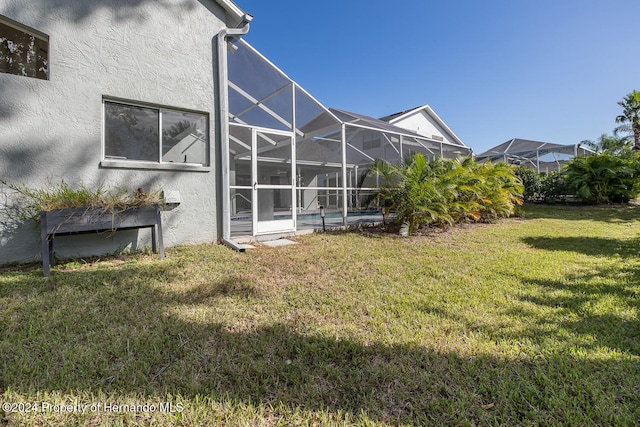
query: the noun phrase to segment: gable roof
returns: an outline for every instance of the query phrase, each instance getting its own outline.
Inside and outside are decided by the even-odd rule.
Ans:
[[[386,131],[410,137],[416,137],[421,139],[425,139],[425,137],[407,129],[396,126],[385,121],[368,116],[343,110],[339,110],[334,108],[328,108],[332,113],[344,123],[355,124],[371,127],[377,130]]]
[[[389,122],[395,119],[396,118],[401,117],[405,115],[410,115],[407,113],[413,113],[411,112],[417,111],[423,108],[423,106],[419,106],[408,110],[406,110],[385,116],[380,118],[379,120]]]
[[[435,112],[428,104],[426,104],[412,109],[399,112],[380,118],[380,120],[393,124],[400,122],[400,121],[417,113],[423,111],[437,123],[451,138],[455,143],[463,147],[467,147],[464,143],[448,126]]]
[[[393,133],[405,137],[418,139],[424,141],[429,141],[437,145],[458,149],[467,150],[469,155],[471,155],[471,149],[464,145],[459,145],[444,141],[437,141],[406,128],[400,127],[385,121],[368,116],[343,110],[339,110],[334,108],[329,108],[330,112],[343,123],[366,128],[377,131]],[[457,150],[453,153],[459,153]]]

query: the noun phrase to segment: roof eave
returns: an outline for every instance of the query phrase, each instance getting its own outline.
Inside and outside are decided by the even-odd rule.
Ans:
[[[253,16],[247,13],[237,6],[233,0],[215,0],[227,13],[231,19],[236,25],[240,25],[248,23],[253,19]]]
[[[396,113],[386,117],[390,117],[389,120],[384,120],[389,122],[390,123],[403,119],[421,110],[426,109],[424,108],[429,106],[427,105],[423,105],[401,113]]]

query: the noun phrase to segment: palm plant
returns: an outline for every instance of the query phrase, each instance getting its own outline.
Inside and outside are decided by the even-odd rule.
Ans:
[[[405,226],[406,230],[414,230],[423,224],[451,222],[448,212],[444,188],[439,188],[433,177],[435,168],[426,160],[422,154],[417,154],[409,161],[404,161],[397,164],[392,164],[382,160],[377,160],[370,170],[381,177],[382,183],[379,187],[377,195],[382,205],[395,210],[396,220]]]
[[[484,194],[481,211],[482,217],[486,219],[494,219],[500,217],[507,217],[513,214],[516,205],[522,205],[522,196],[524,189],[522,183],[514,173],[512,167],[503,162],[493,164],[488,161],[478,166],[476,173],[482,177]]]
[[[470,158],[452,160],[448,159],[435,159],[428,162],[420,153],[398,164],[392,164],[378,159],[370,170],[382,178],[377,195],[380,203],[390,209],[395,209],[396,221],[402,224],[401,232],[406,234],[424,225],[434,224],[444,226],[468,219],[478,221],[482,219],[487,220],[512,215],[516,205],[521,203],[522,184],[509,166],[503,163],[494,164],[488,163],[480,165]]]
[[[482,199],[485,192],[483,177],[477,173],[479,167],[472,158],[463,158],[447,162],[451,165],[449,172],[443,177],[452,183],[454,199],[451,200],[451,207],[455,216],[456,222],[464,220],[469,218],[477,221],[481,219]]]
[[[613,201],[628,201],[638,193],[640,162],[637,155],[629,156],[617,156],[606,153],[602,153],[588,157],[578,157],[572,160],[567,164],[564,174],[568,186],[575,191],[576,195],[586,201],[598,204]]]
[[[621,134],[630,126],[623,124],[614,130],[614,135],[612,136],[606,134],[602,134],[597,141],[585,140],[580,142],[592,149],[597,153],[608,153],[616,155],[622,155],[628,152],[631,148],[632,141],[630,141],[629,137]]]
[[[631,128],[634,139],[634,149],[640,150],[640,92],[634,90],[625,96],[622,101],[617,104],[623,108],[623,113],[616,117],[616,123],[628,124]]]

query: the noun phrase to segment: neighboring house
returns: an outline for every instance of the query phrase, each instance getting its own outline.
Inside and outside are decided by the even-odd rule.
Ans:
[[[490,161],[495,162],[503,161],[510,164],[527,166],[539,172],[559,171],[565,162],[575,157],[594,154],[592,150],[579,144],[564,145],[553,143],[513,138],[476,156],[478,162]]]
[[[413,109],[397,113],[383,117],[380,120],[387,122],[396,126],[410,130],[434,141],[441,142],[448,145],[462,147],[459,154],[464,155],[469,155],[469,149],[462,141],[435,112],[429,105],[424,105]]]
[[[151,189],[164,189],[181,202],[177,208],[163,213],[165,244],[170,245],[216,241],[220,234],[219,207],[219,179],[216,166],[219,135],[219,63],[216,38],[222,30],[243,27],[251,19],[230,0],[121,0],[3,0],[0,4],[0,179],[37,188],[64,181],[73,185],[80,182],[89,187],[97,186]],[[150,244],[149,230],[119,232],[107,237],[81,236],[57,239],[55,251],[65,257],[110,252]],[[0,263],[35,260],[39,257],[39,231],[28,225],[11,224],[5,219],[0,224]],[[0,208],[6,208],[12,201],[0,198]]]

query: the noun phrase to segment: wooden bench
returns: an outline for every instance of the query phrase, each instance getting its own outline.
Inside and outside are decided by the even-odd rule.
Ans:
[[[50,276],[50,269],[53,258],[53,241],[55,236],[108,232],[145,228],[152,228],[152,248],[154,253],[158,253],[156,245],[159,249],[160,259],[164,259],[164,251],[161,220],[160,207],[156,205],[118,210],[107,210],[95,208],[64,209],[41,212],[41,252],[44,276]]]

